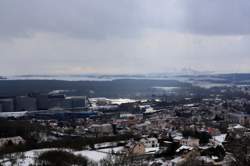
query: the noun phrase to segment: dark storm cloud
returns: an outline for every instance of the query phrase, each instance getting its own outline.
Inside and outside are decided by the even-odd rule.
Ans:
[[[23,37],[28,36],[38,32],[48,32],[64,34],[76,37],[100,38],[114,36],[128,36],[137,34],[146,29],[159,28],[165,30],[170,30],[203,34],[246,34],[250,33],[250,0],[157,0],[159,1],[151,0],[27,0],[23,1],[19,0],[0,0],[0,37]]]

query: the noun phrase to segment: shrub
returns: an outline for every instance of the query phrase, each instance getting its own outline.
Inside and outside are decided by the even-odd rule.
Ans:
[[[39,156],[37,161],[37,165],[44,166],[69,166],[73,165],[80,166],[87,166],[88,164],[88,159],[82,156],[77,155],[79,156],[73,154],[73,153],[65,151],[59,150],[55,150],[51,151],[48,151],[43,153]]]

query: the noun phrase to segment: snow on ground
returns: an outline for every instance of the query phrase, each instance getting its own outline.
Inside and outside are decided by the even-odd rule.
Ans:
[[[76,155],[81,155],[87,157],[87,158],[96,162],[98,162],[103,159],[104,159],[109,155],[107,154],[111,153],[113,149],[113,152],[117,152],[122,150],[124,148],[122,147],[114,147],[116,148],[112,148],[102,149],[98,151],[91,150],[75,151],[75,152],[69,149],[58,149],[54,148],[48,149],[41,149],[28,151],[23,153],[24,154],[22,158],[21,157],[17,157],[19,153],[15,153],[11,155],[14,157],[16,157],[18,158],[15,165],[24,166],[28,166],[32,164],[34,164],[34,159],[42,153],[47,151],[56,150],[63,150],[72,152]],[[12,166],[13,164],[7,159],[10,157],[6,156],[3,160],[0,160],[0,163],[4,166]]]
[[[4,118],[9,117],[15,117],[16,118],[24,116],[27,112],[28,111],[24,111],[22,112],[0,112],[0,117],[6,117]]]
[[[115,153],[120,151],[125,147],[121,146],[119,147],[112,148],[108,148],[97,150],[100,152],[108,153],[115,152]]]
[[[24,166],[28,166],[32,164],[34,164],[34,158],[44,152],[52,150],[57,150],[55,149],[40,149],[36,150],[33,150],[22,153],[25,155],[21,158],[22,157],[17,157],[18,155],[18,153],[10,154],[14,157],[15,157],[19,158],[16,160],[16,164],[14,165]],[[9,161],[8,160],[8,156],[6,156],[6,158],[2,160],[0,160],[0,163],[4,166],[12,166],[13,164]]]
[[[116,104],[118,105],[126,103],[133,103],[137,101],[137,100],[125,98],[120,98],[114,99],[102,97],[98,97],[100,98],[91,98],[89,99],[91,103],[95,105],[99,99],[100,100],[101,100],[109,102],[112,104]]]
[[[117,152],[121,151],[124,148],[122,147],[114,147],[116,148],[111,148],[101,149],[96,151],[92,150],[86,150],[74,152],[74,154],[79,155],[85,156],[86,157],[93,161],[98,162],[101,160],[106,158],[112,151],[116,153]]]
[[[149,162],[149,165],[153,165],[151,164],[155,163],[163,165],[164,163],[165,162],[161,159],[154,159],[154,160]]]
[[[98,162],[103,159],[104,159],[109,155],[106,153],[96,151],[86,150],[82,150],[84,151],[80,151],[74,152],[75,155],[79,155],[87,157],[87,158],[96,162]]]
[[[136,102],[136,100],[130,99],[118,98],[120,99],[110,99],[112,104],[118,104],[118,105],[126,103],[132,103]]]

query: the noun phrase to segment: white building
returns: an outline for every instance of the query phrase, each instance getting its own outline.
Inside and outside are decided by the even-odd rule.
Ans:
[[[158,139],[156,138],[143,138],[139,141],[145,145],[145,148],[152,148],[159,147]]]

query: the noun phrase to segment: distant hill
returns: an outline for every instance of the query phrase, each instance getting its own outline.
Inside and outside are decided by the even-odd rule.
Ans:
[[[183,83],[178,81],[172,80],[157,80],[135,79],[120,79],[122,80],[104,81],[70,81],[48,80],[0,80],[0,96],[24,95],[31,92],[36,92],[47,93],[54,90],[68,90],[69,95],[85,95],[95,97],[131,97],[138,96],[151,95],[154,88],[152,87],[175,87],[192,86],[188,83]]]
[[[1,76],[0,75],[0,80],[5,79],[7,79],[7,77]]]

